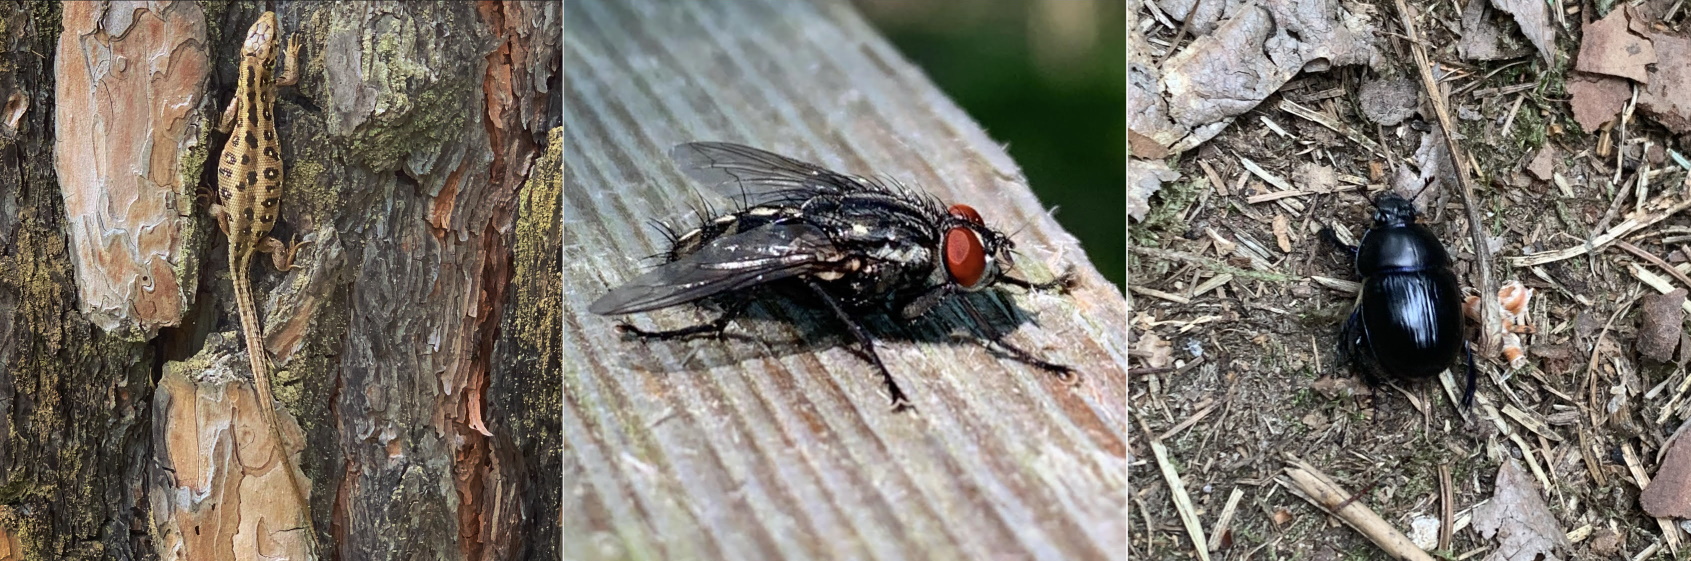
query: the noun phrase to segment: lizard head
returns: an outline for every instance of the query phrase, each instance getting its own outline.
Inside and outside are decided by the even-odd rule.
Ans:
[[[278,30],[277,19],[275,13],[267,11],[250,27],[242,48],[242,57],[256,57],[263,61],[267,64],[275,60],[277,48]]]

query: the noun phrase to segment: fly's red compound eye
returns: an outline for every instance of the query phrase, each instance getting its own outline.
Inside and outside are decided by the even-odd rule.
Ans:
[[[955,227],[946,232],[944,242],[944,263],[951,278],[966,289],[973,289],[984,279],[987,266],[987,256],[979,237],[974,231],[963,227]],[[975,212],[967,206],[959,205],[952,207],[954,212],[959,206],[971,213]]]
[[[977,211],[968,205],[960,204],[955,204],[950,207],[947,212],[952,216],[963,219],[975,224],[980,225],[985,224]]]

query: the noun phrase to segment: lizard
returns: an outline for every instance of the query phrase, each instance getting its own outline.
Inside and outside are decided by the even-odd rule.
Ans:
[[[309,504],[309,497],[297,476],[285,448],[268,378],[270,360],[265,350],[250,279],[250,265],[256,252],[270,253],[278,270],[291,270],[293,256],[303,243],[284,244],[268,235],[275,224],[281,193],[283,168],[274,117],[277,88],[298,83],[297,46],[290,38],[285,51],[284,73],[278,78],[271,72],[277,57],[279,29],[275,12],[266,11],[249,29],[242,47],[235,95],[220,118],[218,130],[230,134],[219,160],[217,174],[218,202],[209,209],[228,239],[229,264],[261,418],[270,428],[285,471],[303,504]]]

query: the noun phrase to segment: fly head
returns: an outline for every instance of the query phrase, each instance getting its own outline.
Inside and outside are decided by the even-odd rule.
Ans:
[[[948,208],[943,226],[943,262],[950,282],[960,289],[969,292],[977,291],[992,285],[1002,273],[1013,266],[1011,255],[1014,245],[1008,237],[986,226],[978,212],[968,205],[956,204]]]

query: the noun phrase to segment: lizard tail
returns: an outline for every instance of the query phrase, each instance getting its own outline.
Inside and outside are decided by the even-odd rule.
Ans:
[[[238,272],[233,282],[242,325],[243,336],[246,342],[253,379],[258,401],[258,407],[265,421],[272,426],[278,426],[269,380],[268,363],[262,341],[262,328],[256,313],[256,303],[252,295],[249,278],[239,273],[244,267],[237,265],[233,270]]]

